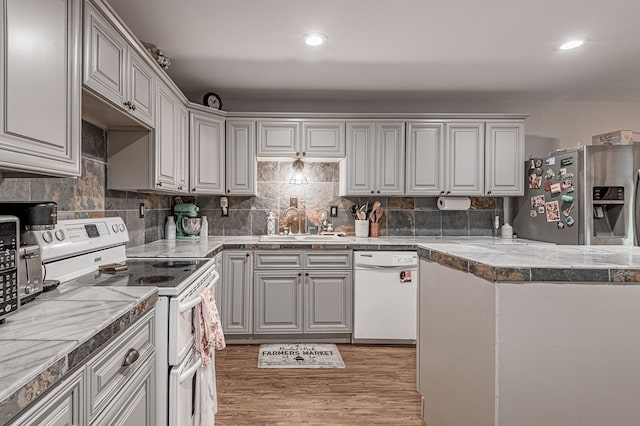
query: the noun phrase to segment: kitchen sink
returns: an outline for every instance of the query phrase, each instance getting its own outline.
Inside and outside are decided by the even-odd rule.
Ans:
[[[344,237],[337,236],[333,235],[325,235],[303,234],[291,234],[289,235],[264,235],[260,237],[260,242],[340,242],[345,241]]]

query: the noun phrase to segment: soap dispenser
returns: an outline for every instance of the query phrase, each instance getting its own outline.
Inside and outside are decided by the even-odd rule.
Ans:
[[[275,235],[276,233],[276,218],[273,212],[268,212],[267,215],[267,235]]]

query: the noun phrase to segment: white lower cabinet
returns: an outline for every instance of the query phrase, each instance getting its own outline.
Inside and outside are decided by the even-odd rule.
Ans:
[[[152,310],[109,344],[74,373],[57,385],[10,425],[14,426],[62,426],[107,425],[156,426],[155,411],[156,392],[155,371],[154,310]]]

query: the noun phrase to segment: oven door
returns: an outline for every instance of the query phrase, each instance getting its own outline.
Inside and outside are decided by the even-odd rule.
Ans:
[[[215,268],[215,263],[212,263],[211,267],[198,277],[180,296],[171,298],[169,304],[169,338],[168,363],[172,366],[178,365],[187,355],[195,343],[194,339],[192,322],[193,320],[193,308],[202,302],[200,294],[207,287],[213,294],[215,291],[215,287],[219,279],[219,275]]]
[[[180,365],[171,368],[169,378],[169,405],[168,409],[169,419],[168,426],[191,426],[195,424],[196,416],[200,408],[198,394],[199,375],[201,371],[202,362],[200,357],[196,351],[192,350]]]

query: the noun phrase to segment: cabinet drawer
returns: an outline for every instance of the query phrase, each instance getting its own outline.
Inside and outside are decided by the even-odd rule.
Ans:
[[[325,269],[329,268],[336,269],[352,269],[352,252],[348,251],[330,252],[332,251],[317,251],[315,252],[306,252],[304,258],[304,268],[309,269]]]
[[[272,269],[293,268],[295,269],[303,267],[303,253],[299,252],[268,251],[267,251],[256,251],[254,256],[255,262],[255,269]]]
[[[149,354],[154,351],[154,311],[152,310],[141,319],[121,336],[119,337],[87,364],[87,371],[90,415],[93,419],[111,400],[140,367]],[[122,366],[131,349],[136,349],[140,353],[137,361],[127,367]]]

